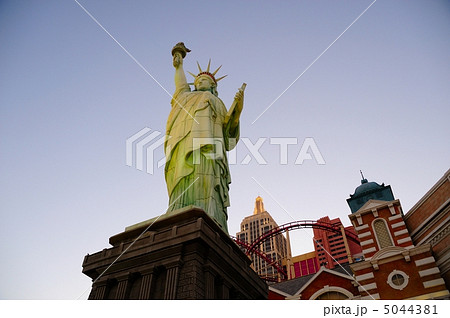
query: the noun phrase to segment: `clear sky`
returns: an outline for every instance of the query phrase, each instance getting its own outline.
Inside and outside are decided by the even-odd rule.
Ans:
[[[171,47],[181,40],[193,51],[185,58],[185,70],[197,73],[196,60],[204,67],[210,57],[213,68],[224,65],[218,74],[229,75],[218,84],[219,95],[228,107],[237,89],[246,81],[245,104],[241,119],[241,137],[255,144],[259,138],[266,138],[259,151],[268,164],[260,165],[254,157],[247,165],[241,162],[250,153],[242,141],[237,148],[237,164],[232,165],[231,204],[229,211],[229,234],[237,233],[242,218],[252,213],[255,197],[262,196],[267,209],[279,224],[300,220],[314,220],[326,215],[340,218],[347,226],[350,211],[345,201],[360,183],[360,168],[368,180],[389,184],[407,212],[449,168],[450,68],[450,5],[448,1],[377,1],[343,34],[346,29],[373,1],[364,1],[79,1],[103,26],[154,78],[150,76],[74,1],[13,1],[0,2],[0,198],[1,228],[0,299],[86,299],[92,281],[80,272],[84,255],[109,247],[108,239],[128,226],[159,215],[165,211],[168,200],[162,167],[149,174],[126,165],[125,140],[145,127],[163,132],[170,109],[170,97],[161,86],[171,93],[174,89]],[[314,159],[294,164],[305,138],[313,138],[326,163],[320,166]],[[294,255],[313,250],[311,231],[297,231],[291,235]],[[289,145],[287,164],[280,164],[280,146],[269,143],[274,137],[297,138],[298,145]],[[273,104],[274,100],[302,73],[301,77]],[[161,146],[155,153],[155,158],[162,158],[163,151]]]

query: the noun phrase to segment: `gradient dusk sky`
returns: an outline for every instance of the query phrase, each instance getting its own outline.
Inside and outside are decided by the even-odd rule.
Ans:
[[[196,60],[205,67],[210,57],[212,68],[223,65],[217,76],[228,75],[218,86],[219,96],[229,108],[238,88],[245,82],[247,86],[241,122],[241,137],[255,145],[260,138],[266,138],[259,152],[268,164],[259,164],[254,156],[248,163],[241,163],[250,152],[241,140],[236,151],[237,163],[232,165],[231,204],[228,221],[230,234],[235,235],[242,219],[253,212],[255,197],[261,195],[266,208],[279,225],[296,220],[314,220],[327,215],[349,225],[347,199],[360,183],[360,169],[368,180],[391,185],[395,198],[400,199],[405,214],[450,168],[450,62],[450,5],[448,1],[351,0],[347,1],[111,1],[102,0],[14,1],[0,2],[0,209],[1,217],[0,246],[2,251],[0,299],[87,299],[91,284],[90,279],[81,273],[83,256],[109,247],[108,239],[128,226],[159,215],[167,208],[168,200],[162,167],[151,174],[126,165],[125,140],[145,127],[164,132],[174,86],[171,47],[182,40],[191,51],[184,60],[185,71],[197,72]],[[293,254],[313,251],[312,230],[297,230],[291,234]],[[305,138],[312,138],[326,163],[322,165],[313,159],[294,164]],[[286,164],[281,163],[280,145],[270,144],[271,138],[297,138],[299,144],[289,145]],[[155,153],[157,160],[164,156],[160,146]]]

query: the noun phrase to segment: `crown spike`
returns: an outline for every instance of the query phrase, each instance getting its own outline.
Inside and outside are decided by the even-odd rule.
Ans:
[[[210,67],[211,59],[209,59],[209,60],[206,72],[209,72],[210,71]]]
[[[200,73],[202,73],[203,72],[197,60],[197,65]]]
[[[198,76],[188,71],[189,74],[195,78]]]
[[[229,75],[225,75],[221,77],[217,79],[216,78],[216,82],[217,82],[228,76]]]
[[[214,77],[218,71],[219,71],[222,66],[222,65],[218,67],[212,74]]]

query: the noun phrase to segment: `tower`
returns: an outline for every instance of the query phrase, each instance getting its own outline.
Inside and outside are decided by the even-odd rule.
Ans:
[[[263,200],[259,195],[255,201],[255,205],[253,215],[244,218],[240,224],[241,231],[236,234],[236,237],[243,242],[250,243],[254,241],[260,236],[278,226],[278,225],[267,211],[265,210]],[[268,239],[258,247],[261,251],[270,257],[273,261],[277,262],[281,265],[282,260],[287,257],[287,243],[286,239],[281,233]],[[259,276],[274,279],[278,279],[276,272],[273,267],[269,265],[266,261],[253,254],[252,257],[252,267]]]
[[[350,265],[360,286],[361,299],[425,299],[448,298],[449,294],[435,261],[429,244],[416,247],[413,243],[409,232],[406,227],[400,201],[394,198],[391,187],[373,182],[369,182],[364,178],[347,201],[351,211],[349,217],[361,242],[363,261]]]

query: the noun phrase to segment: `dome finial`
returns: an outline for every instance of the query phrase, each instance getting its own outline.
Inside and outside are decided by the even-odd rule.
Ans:
[[[361,178],[362,176],[361,184],[366,183],[368,182],[366,178],[365,180],[362,170],[360,170]]]

